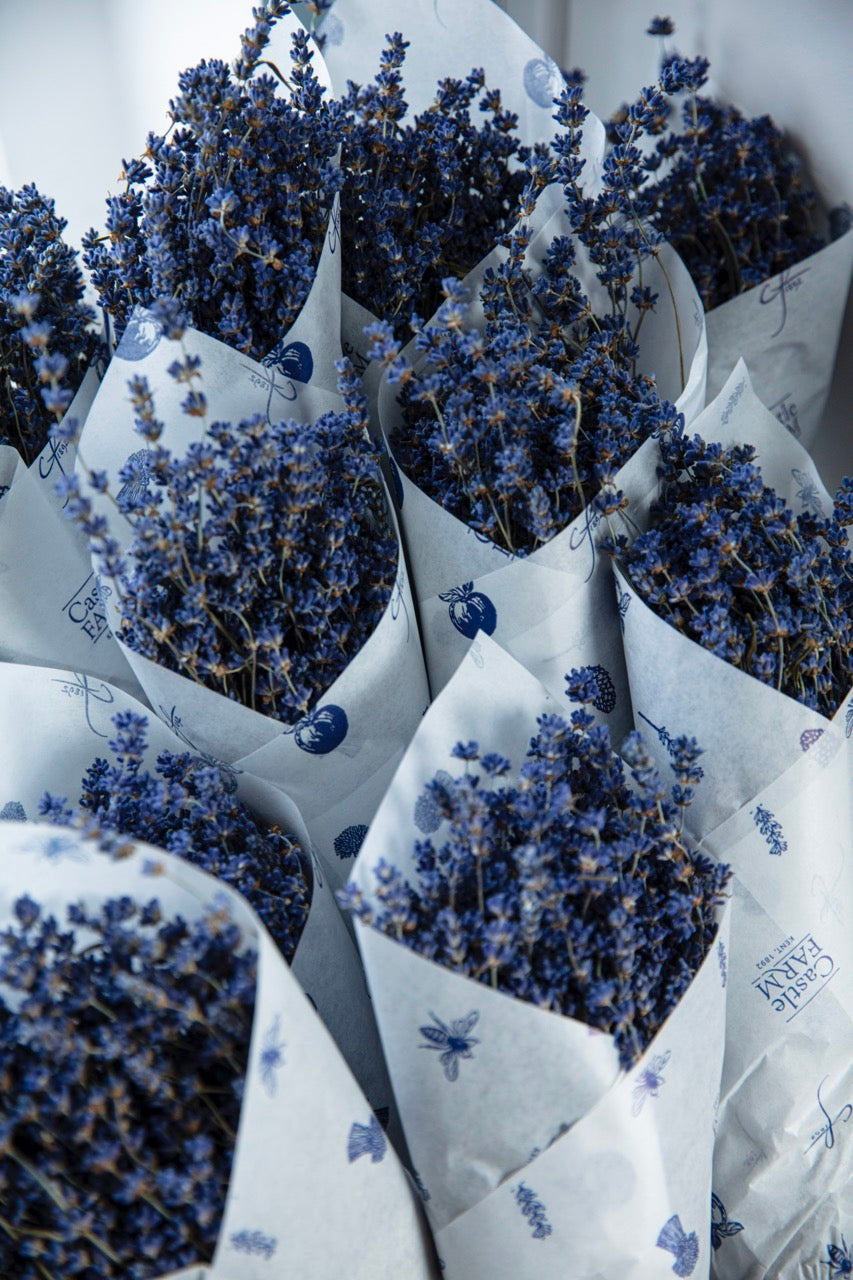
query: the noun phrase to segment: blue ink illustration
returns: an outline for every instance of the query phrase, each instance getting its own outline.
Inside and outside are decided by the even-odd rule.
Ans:
[[[721,980],[721,985],[724,989],[727,984],[727,958],[725,944],[720,940],[717,944],[717,954]]]
[[[321,755],[331,753],[345,740],[349,726],[345,711],[332,703],[310,712],[284,734],[292,733],[297,746],[307,753]]]
[[[478,542],[488,546],[493,550],[503,556],[510,559],[514,559],[513,553],[507,549],[496,544],[492,540],[487,534],[469,527],[468,532],[472,534]]]
[[[604,714],[608,714],[616,707],[616,692],[614,683],[608,671],[602,665],[595,665],[581,668],[581,672],[587,672],[593,679],[598,690],[593,700],[593,706]]]
[[[853,1113],[853,1105],[849,1102],[843,1105],[833,1118],[828,1112],[821,1098],[821,1089],[829,1076],[824,1076],[817,1088],[817,1100],[818,1106],[824,1118],[824,1123],[816,1132],[806,1150],[808,1152],[822,1139],[826,1150],[833,1150],[836,1141],[835,1126],[848,1123]]]
[[[478,630],[482,630],[488,635],[493,635],[497,621],[497,614],[492,602],[484,593],[473,590],[473,581],[439,594],[439,599],[449,604],[448,614],[453,625],[465,638],[473,639]]]
[[[658,726],[648,717],[643,713],[638,711],[638,716],[647,723],[656,734],[660,743],[664,746],[671,757],[674,757],[676,753],[675,739],[669,733],[664,725]],[[700,766],[695,765],[695,775],[699,780],[704,776],[704,772]]]
[[[453,1082],[458,1078],[460,1060],[473,1058],[472,1047],[481,1042],[470,1034],[479,1017],[479,1011],[474,1010],[463,1018],[451,1022],[449,1027],[445,1024],[431,1011],[430,1015],[435,1025],[420,1026],[420,1031],[427,1042],[419,1047],[440,1052],[440,1062],[447,1080]]]
[[[91,572],[65,603],[61,611],[74,626],[95,644],[110,630],[106,612],[106,601],[113,594],[110,586],[102,585],[100,576]]]
[[[66,858],[76,862],[84,863],[90,861],[89,851],[81,846],[80,840],[70,836],[61,834],[47,836],[28,844],[26,848],[30,851],[38,852],[50,862],[58,862]]]
[[[808,751],[819,739],[823,735],[824,730],[820,728],[806,729],[801,733],[799,741],[802,752]]]
[[[781,306],[781,314],[778,327],[769,337],[774,338],[780,334],[784,328],[787,320],[787,295],[798,290],[802,284],[802,277],[808,272],[809,268],[805,267],[794,273],[791,268],[783,270],[778,277],[766,282],[762,287],[759,296],[759,302],[763,305],[767,305],[779,298]]]
[[[73,678],[52,678],[52,682],[60,685],[64,694],[70,697],[82,698],[86,722],[89,728],[96,736],[107,738],[108,734],[97,730],[91,720],[92,702],[108,705],[113,704],[115,699],[112,691],[106,683],[100,681],[100,690],[96,689],[95,684],[90,682],[89,677],[82,673],[73,672]]]
[[[265,415],[268,421],[272,421],[272,403],[274,394],[287,402],[294,402],[298,397],[298,392],[291,377],[287,377],[283,383],[277,382],[277,369],[268,362],[273,358],[274,352],[264,358],[262,366],[242,364],[241,367],[248,371],[248,380],[251,385],[267,392]]]
[[[384,1157],[387,1150],[387,1140],[377,1117],[373,1114],[367,1126],[354,1122],[348,1135],[347,1152],[348,1158],[351,1163],[368,1154],[372,1163],[379,1163]]]
[[[712,1192],[711,1203],[711,1241],[712,1247],[715,1251],[719,1249],[725,1239],[743,1231],[743,1225],[739,1222],[729,1219],[723,1203],[717,1195]]]
[[[618,596],[617,607],[621,631],[623,635],[625,631],[625,620],[630,603],[632,598],[629,592],[624,592],[617,587]]]
[[[756,827],[764,838],[772,855],[779,856],[787,850],[788,846],[784,838],[782,826],[770,811],[763,806],[758,805],[750,812]]]
[[[230,1246],[237,1251],[269,1260],[277,1250],[277,1239],[258,1230],[251,1230],[243,1229],[230,1235]]]
[[[514,1193],[516,1202],[530,1225],[532,1239],[544,1239],[552,1234],[552,1227],[547,1219],[545,1207],[533,1191],[521,1182],[515,1189]]]
[[[124,480],[116,496],[116,501],[121,510],[131,510],[139,506],[146,496],[150,474],[150,451],[146,448],[131,453],[121,471],[129,478]]]
[[[285,1043],[280,1037],[280,1017],[277,1013],[273,1021],[264,1034],[258,1065],[261,1080],[269,1096],[274,1097],[277,1091],[278,1083],[276,1073],[285,1063],[284,1053]]]
[[[433,6],[434,14],[441,26],[446,28],[447,25],[442,18],[439,12],[439,0],[433,0]]]
[[[799,487],[796,494],[804,509],[811,509],[818,513],[823,514],[823,505],[816,482],[806,473],[796,468],[792,468],[792,477]]]
[[[347,859],[356,857],[368,832],[368,826],[364,824],[354,824],[347,827],[334,838],[334,851],[340,859]]]
[[[338,246],[340,242],[341,225],[339,200],[336,198],[333,203],[330,218],[328,232],[328,241],[330,254],[334,255],[337,251]]]
[[[670,1217],[661,1229],[656,1242],[657,1246],[672,1253],[676,1259],[671,1269],[678,1277],[687,1277],[692,1274],[697,1264],[699,1253],[699,1242],[695,1232],[685,1233],[679,1217],[676,1213]]]
[[[667,1050],[662,1054],[654,1055],[649,1066],[645,1067],[639,1074],[638,1080],[633,1087],[632,1115],[636,1116],[640,1114],[647,1098],[658,1098],[659,1088],[665,1084],[664,1070],[671,1057],[671,1051]]]
[[[821,1260],[821,1264],[829,1267],[828,1275],[832,1277],[847,1276],[853,1275],[853,1253],[842,1234],[840,1246],[831,1243],[827,1244],[827,1258]]]
[[[798,418],[798,408],[790,392],[786,392],[781,398],[768,407],[780,423],[798,440],[801,436],[801,428]]]
[[[546,109],[551,108],[554,99],[562,86],[562,78],[556,63],[547,55],[543,58],[534,58],[528,61],[523,70],[523,83],[526,94],[537,105]]]
[[[23,805],[17,801],[10,801],[5,804],[0,812],[0,820],[25,822],[28,819]]]
[[[585,581],[589,581],[595,569],[597,552],[593,534],[602,517],[600,512],[594,511],[587,507],[580,518],[582,524],[572,528],[569,538],[569,550],[574,551],[579,550],[584,544],[588,544],[590,559],[590,566]]]
[[[439,828],[444,818],[440,805],[431,788],[425,788],[415,803],[414,814],[414,821],[419,830],[425,834],[431,834]],[[449,773],[440,769],[436,774],[433,782],[445,788],[452,785],[452,779]]]
[[[237,777],[243,771],[207,752],[199,749],[184,730],[181,717],[177,713],[176,705],[167,711],[161,703],[159,710],[169,727],[180,740],[205,764],[218,770],[223,787],[228,794],[234,794],[238,788]]]
[[[162,329],[151,313],[143,309],[134,312],[116,349],[116,355],[127,361],[139,361],[151,354],[160,342],[162,335]]]
[[[850,738],[853,734],[853,700],[851,700],[846,710],[845,717],[845,737]]]
[[[312,353],[305,343],[298,341],[290,342],[285,338],[280,341],[273,350],[264,357],[261,363],[267,369],[273,372],[277,372],[286,378],[303,383],[308,383],[313,373],[314,365]]]
[[[407,603],[405,597],[405,573],[401,567],[397,577],[390,601],[391,617],[395,621],[399,618],[402,609],[406,622],[406,639],[408,643],[411,632]]]
[[[38,471],[41,479],[48,479],[57,467],[61,475],[66,474],[61,460],[67,451],[70,443],[65,440],[60,441],[49,440],[39,457],[38,462]],[[63,503],[63,509],[67,505],[68,497]]]

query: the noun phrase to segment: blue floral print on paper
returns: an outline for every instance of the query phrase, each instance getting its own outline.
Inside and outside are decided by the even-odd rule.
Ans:
[[[443,770],[438,770],[431,784],[426,786],[416,801],[414,811],[414,821],[419,830],[425,834],[432,834],[439,828],[444,818],[436,793],[437,788],[451,786],[453,781],[449,773]]]
[[[546,109],[550,108],[557,93],[562,86],[562,80],[556,63],[548,55],[544,57],[530,59],[526,64],[523,71],[523,83],[526,94],[536,105]]]
[[[121,470],[123,482],[116,496],[116,502],[120,509],[125,510],[136,508],[143,500],[147,491],[150,474],[150,451],[145,448],[134,452],[128,458]]]
[[[718,1195],[712,1192],[711,1201],[711,1243],[714,1250],[718,1250],[725,1239],[743,1231],[743,1225],[739,1222],[729,1219],[725,1208]]]
[[[280,1037],[280,1016],[276,1015],[272,1023],[265,1032],[258,1062],[260,1076],[265,1089],[270,1097],[274,1097],[277,1091],[278,1081],[276,1073],[285,1063],[284,1053],[285,1043]]]
[[[661,1086],[665,1084],[663,1072],[671,1056],[671,1051],[668,1050],[661,1054],[653,1056],[650,1064],[641,1071],[633,1088],[632,1113],[635,1116],[639,1115],[647,1098],[657,1098]]]
[[[0,820],[25,822],[28,819],[23,805],[18,801],[10,801],[5,804],[0,812]]]
[[[552,1227],[547,1219],[545,1207],[537,1197],[534,1191],[521,1182],[515,1189],[514,1193],[516,1202],[530,1225],[532,1239],[544,1239],[552,1234]]]
[[[453,625],[465,638],[473,639],[478,630],[482,630],[488,635],[493,635],[497,622],[496,610],[491,600],[483,593],[474,590],[472,581],[439,594],[439,599],[449,604],[448,614]]]
[[[357,1122],[353,1123],[348,1136],[347,1151],[348,1158],[351,1163],[368,1154],[372,1163],[378,1163],[383,1159],[387,1151],[387,1140],[377,1117],[372,1115],[368,1125],[364,1125]]]
[[[429,1013],[435,1025],[420,1026],[420,1031],[428,1043],[418,1046],[440,1052],[440,1062],[447,1080],[453,1082],[458,1078],[460,1060],[473,1058],[472,1048],[481,1042],[470,1034],[479,1017],[479,1011],[470,1011],[464,1018],[454,1020],[448,1028],[433,1012]]]
[[[368,826],[364,824],[354,824],[347,827],[334,838],[334,851],[340,859],[347,859],[356,857],[368,832]]]
[[[828,1275],[832,1277],[847,1276],[853,1275],[853,1250],[849,1248],[842,1234],[840,1247],[833,1243],[827,1243],[827,1258],[821,1260],[822,1264],[829,1267]]]
[[[724,989],[727,984],[727,958],[726,949],[724,943],[720,940],[717,944],[717,954],[721,980],[721,985]]]
[[[89,852],[81,846],[79,839],[65,835],[52,835],[43,838],[36,842],[29,844],[27,848],[38,852],[50,862],[58,862],[66,858],[79,862],[89,862]]]
[[[608,671],[602,665],[594,665],[581,669],[588,672],[594,681],[597,689],[596,695],[592,700],[592,705],[603,714],[609,714],[616,707],[616,692],[614,683]]]
[[[657,1238],[657,1246],[672,1253],[675,1259],[672,1270],[679,1277],[691,1276],[697,1264],[699,1253],[699,1242],[695,1232],[686,1233],[683,1228],[679,1216],[675,1213],[665,1223]]]
[[[159,343],[162,336],[162,329],[152,314],[142,308],[133,314],[117,347],[116,356],[129,361],[139,361],[151,354]]]
[[[254,1256],[259,1256],[268,1260],[275,1254],[277,1247],[277,1239],[258,1230],[251,1230],[243,1229],[230,1235],[230,1241],[231,1247],[236,1250]]]
[[[261,362],[265,368],[275,370],[285,377],[303,383],[308,383],[313,373],[314,367],[313,357],[309,347],[304,343],[299,341],[291,342],[284,338]]]
[[[299,748],[307,753],[321,755],[330,753],[344,741],[349,728],[347,716],[344,709],[331,703],[314,710],[300,720],[288,733],[293,733],[296,744]]]
[[[784,838],[782,826],[771,812],[765,806],[757,805],[754,810],[750,811],[756,827],[767,842],[770,854],[779,856],[788,849],[787,843]]]
[[[825,731],[819,727],[805,730],[801,733],[799,741],[802,752],[808,751],[819,739]]]

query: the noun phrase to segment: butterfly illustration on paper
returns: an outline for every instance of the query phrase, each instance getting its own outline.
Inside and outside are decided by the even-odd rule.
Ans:
[[[473,1058],[472,1047],[480,1043],[478,1039],[469,1034],[479,1019],[479,1011],[475,1010],[470,1012],[463,1018],[452,1021],[449,1027],[431,1011],[430,1015],[435,1025],[420,1026],[420,1031],[428,1043],[420,1045],[419,1047],[440,1052],[440,1061],[447,1079],[452,1082],[458,1079],[460,1060]]]
[[[807,473],[797,468],[792,468],[791,473],[793,479],[798,486],[796,496],[804,508],[810,508],[819,513],[823,513],[823,503],[815,480]]]
[[[729,1219],[725,1208],[718,1195],[712,1192],[711,1203],[711,1243],[714,1250],[719,1249],[725,1238],[733,1236],[743,1230],[743,1225],[739,1222]]]
[[[663,1053],[653,1057],[650,1064],[640,1072],[637,1082],[633,1087],[632,1115],[639,1116],[647,1097],[657,1098],[661,1086],[666,1083],[662,1073],[671,1056],[671,1051],[667,1050]]]

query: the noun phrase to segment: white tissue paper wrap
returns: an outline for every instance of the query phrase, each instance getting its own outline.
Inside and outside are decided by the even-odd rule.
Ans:
[[[525,557],[515,557],[478,533],[427,495],[398,470],[397,498],[416,597],[431,689],[434,697],[456,669],[478,627],[514,656],[558,698],[564,693],[563,675],[573,667],[591,666],[604,672],[600,710],[608,715],[614,741],[618,743],[631,726],[627,688],[609,560],[598,553],[598,543],[609,533],[607,522],[588,508],[546,544]],[[689,423],[704,406],[707,349],[703,314],[699,298],[681,259],[666,245],[659,258],[643,264],[643,281],[660,295],[657,310],[645,320],[640,338],[640,372],[655,372],[659,393],[673,401]],[[548,187],[540,198],[531,224],[533,235],[525,258],[535,276],[554,237],[571,233],[558,187]],[[656,488],[656,447],[643,445],[615,475],[615,484],[635,506]],[[378,390],[379,420],[392,455],[400,416],[396,386],[383,379]],[[579,246],[577,271],[592,302],[609,310],[609,302]],[[497,266],[502,251],[496,251],[466,278],[475,302],[485,266]],[[425,363],[411,344],[405,350],[417,371]],[[611,518],[614,533],[624,528],[621,512]],[[477,304],[470,313],[472,326],[479,310]],[[673,305],[663,271],[673,288]]]
[[[364,646],[306,716],[291,726],[254,711],[124,648],[125,655],[153,709],[170,724],[178,719],[195,747],[284,788],[299,808],[332,886],[344,882],[359,840],[429,699],[416,618],[401,553],[390,602]],[[179,455],[202,431],[198,421],[181,412],[182,388],[167,373],[168,366],[187,351],[201,357],[202,387],[208,403],[208,421],[238,421],[255,413],[307,422],[341,406],[334,365],[340,353],[336,308],[339,297],[339,238],[331,221],[314,286],[302,312],[271,363],[258,363],[206,335],[188,329],[180,343],[166,339],[145,312],[136,313],[118,347],[88,417],[78,450],[86,467],[107,471],[112,493],[118,492],[118,469],[135,453],[144,461],[145,444],[134,428],[126,381],[136,374],[149,378],[158,418],[166,424],[160,443]],[[110,504],[103,506],[115,536],[127,547],[133,533],[129,522]],[[335,302],[331,313],[314,302],[315,295]],[[117,613],[110,611],[110,621],[117,627]]]
[[[132,689],[139,687],[108,627],[106,604],[110,589],[93,570],[84,536],[64,515],[61,502],[53,488],[62,474],[73,471],[75,452],[74,445],[50,442],[28,468],[15,448],[0,444],[0,660],[51,664],[64,662],[92,675],[111,680]],[[97,374],[89,369],[65,417],[83,423],[98,386]]]
[[[343,1274],[367,1280],[431,1277],[434,1270],[414,1191],[391,1145],[377,1134],[373,1155],[356,1156],[349,1136],[356,1125],[371,1128],[371,1110],[310,1003],[266,931],[241,897],[190,864],[138,841],[129,857],[114,861],[69,829],[30,823],[0,822],[0,921],[9,920],[15,899],[27,892],[63,921],[68,904],[82,900],[91,908],[109,896],[129,895],[145,901],[157,896],[165,913],[194,919],[213,906],[225,906],[244,933],[246,945],[259,950],[256,998],[244,1097],[225,1211],[213,1261],[209,1267],[183,1269],[181,1276],[208,1280],[289,1280],[295,1273],[318,1280],[336,1280]],[[270,1047],[277,1049],[270,1066]]]
[[[830,720],[721,660],[656,616],[617,571],[618,589],[625,599],[624,640],[636,724],[663,765],[672,739],[684,733],[699,739],[704,776],[687,817],[691,832],[706,849],[731,863],[734,870],[725,1057],[715,1165],[715,1275],[721,1280],[800,1280],[826,1276],[830,1244],[841,1251],[843,1232],[849,1240],[853,1193],[853,1126],[845,1127],[853,1112],[853,961],[849,917],[850,870],[853,859],[853,689]],[[798,512],[809,506],[828,513],[832,503],[808,455],[756,398],[741,361],[720,394],[692,426],[705,440],[755,444],[764,480]]]
[[[172,731],[144,706],[115,686],[77,671],[0,663],[0,705],[3,709],[3,732],[0,736],[0,819],[39,820],[39,802],[44,793],[65,798],[73,808],[79,803],[85,771],[99,758],[115,761],[106,744],[116,735],[112,717],[127,710],[147,717],[145,769],[154,776],[156,761],[161,752],[198,754],[186,736]],[[393,1111],[391,1093],[358,952],[336,904],[331,888],[314,858],[310,913],[290,968],[306,990],[374,1109]],[[278,788],[202,754],[200,761],[219,767],[224,791],[238,796],[258,818],[292,836],[311,858],[311,844],[297,808]]]
[[[722,1053],[727,913],[723,913],[719,936],[682,1000],[630,1073],[622,1071],[610,1036],[447,970],[359,921],[357,934],[409,1149],[447,1280],[568,1280],[576,1277],[648,1280],[670,1274],[707,1276],[709,1256],[711,1157]],[[464,661],[422,721],[365,841],[351,877],[369,900],[375,902],[373,869],[382,856],[411,875],[413,845],[423,834],[416,820],[416,803],[437,770],[460,771],[450,749],[461,738],[506,755],[517,769],[525,758],[538,713],[566,712],[527,671],[486,637]],[[422,1052],[436,1046],[423,1028],[447,1033],[446,1052]]]
[[[807,447],[814,442],[831,385],[853,265],[853,229],[803,261],[709,311],[706,316],[708,340],[708,400],[717,397],[737,359],[744,358],[757,395],[787,429]]]

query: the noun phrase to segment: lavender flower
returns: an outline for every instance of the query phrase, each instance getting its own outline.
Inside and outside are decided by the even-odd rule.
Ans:
[[[406,341],[411,313],[431,315],[441,301],[441,279],[451,273],[463,275],[492,249],[512,225],[525,180],[523,164],[534,152],[520,144],[516,134],[517,117],[502,109],[499,91],[486,89],[483,70],[473,69],[464,81],[447,78],[438,83],[435,99],[425,111],[409,120],[402,75],[408,42],[398,33],[389,35],[374,82],[363,87],[350,83],[342,101],[345,112],[342,165],[346,175],[342,198],[343,290],[371,311],[390,322],[397,337]],[[476,105],[482,124],[472,116]]]
[[[272,24],[289,10],[284,0],[266,0],[254,10],[255,25],[242,36],[243,51],[232,72],[222,61],[205,61],[181,74],[178,97],[169,104],[174,127],[166,136],[149,135],[144,159],[124,163],[125,191],[107,201],[106,235],[91,231],[84,239],[84,259],[105,308],[114,318],[120,335],[136,305],[148,307],[162,299],[179,299],[186,322],[258,359],[269,353],[297,317],[312,283],[333,201],[342,180],[336,158],[340,142],[340,105],[326,98],[312,68],[311,43],[306,31],[293,34],[287,98],[277,95],[275,78],[259,72]]]
[[[635,589],[660,616],[717,656],[831,718],[853,685],[853,566],[847,532],[853,521],[853,480],[845,478],[838,492],[829,518],[806,511],[798,516],[763,481],[753,446],[725,447],[675,435],[660,440],[663,465],[663,490],[651,513],[651,527],[631,544],[614,546]]]
[[[716,102],[698,93],[707,80],[708,62],[702,58],[687,60],[668,54],[662,61],[661,88],[668,98],[682,94],[681,129],[669,127],[643,162],[643,168],[655,177],[643,187],[643,211],[657,231],[672,243],[686,263],[707,310],[789,268],[821,247],[824,242],[813,227],[816,197],[806,183],[802,166],[769,116],[745,117],[731,104]],[[622,108],[610,123],[610,137],[616,148],[623,145],[638,104]],[[675,28],[669,19],[654,19],[648,34],[670,36]]]
[[[607,731],[579,708],[568,723],[555,714],[541,716],[525,762],[515,775],[508,761],[494,754],[481,755],[476,743],[459,744],[455,754],[466,763],[464,774],[432,784],[432,794],[446,821],[441,838],[419,840],[413,849],[417,880],[411,884],[384,858],[375,867],[377,908],[373,908],[354,885],[342,892],[340,900],[363,920],[438,963],[477,981],[613,1034],[623,1066],[632,1065],[683,994],[714,941],[716,910],[728,881],[730,869],[688,849],[681,836],[686,777],[695,769],[696,744],[685,740],[679,748],[680,790],[674,801],[669,800],[637,734],[631,735],[623,748],[631,778],[611,748]]]
[[[211,1258],[223,1213],[248,1054],[256,976],[256,953],[243,949],[240,929],[221,913],[194,922],[164,917],[156,898],[141,904],[128,897],[106,900],[98,911],[71,906],[65,929],[27,896],[14,903],[15,920],[0,933],[0,978],[6,995],[0,1003],[0,1037],[4,1082],[0,1111],[3,1139],[0,1169],[3,1191],[0,1273],[22,1280],[55,1280],[74,1275],[140,1280]]]
[[[33,184],[14,192],[0,186],[0,443],[15,446],[28,466],[45,447],[51,427],[64,415],[85,373],[94,351],[93,314],[83,303],[84,282],[73,251],[61,238],[67,222],[56,214],[54,201],[41,195]]]
[[[389,381],[399,383],[403,422],[393,441],[396,459],[433,500],[505,550],[524,556],[551,539],[588,507],[592,518],[619,510],[625,504],[613,477],[645,438],[675,425],[675,407],[659,398],[652,378],[637,373],[638,336],[646,315],[655,307],[657,296],[634,281],[638,263],[650,255],[660,257],[660,238],[645,229],[631,196],[643,178],[636,147],[609,157],[600,194],[589,198],[580,185],[583,123],[588,113],[576,83],[563,91],[556,117],[563,130],[554,141],[555,160],[531,160],[519,221],[508,238],[507,256],[498,268],[487,270],[479,297],[485,324],[468,323],[470,298],[458,279],[443,280],[444,300],[430,324],[415,323],[418,372],[401,356],[401,345],[387,321],[370,327],[371,355],[387,366]],[[532,285],[525,263],[530,219],[539,193],[550,180],[562,183],[571,234],[554,237]],[[578,276],[577,254],[586,254],[609,300],[609,312],[597,313]],[[646,114],[637,121],[637,136],[657,129],[659,101],[651,92]]]
[[[227,883],[243,895],[262,920],[287,961],[291,962],[307,918],[311,896],[307,857],[296,842],[277,827],[260,823],[224,783],[219,768],[187,753],[162,752],[157,759],[155,775],[143,767],[147,746],[147,718],[127,710],[112,717],[116,736],[108,742],[113,762],[97,758],[85,773],[77,808],[67,808],[64,798],[44,794],[38,812],[66,826],[77,821],[103,838],[104,831],[132,836],[184,858]]]
[[[119,634],[132,650],[250,707],[291,724],[306,714],[368,640],[390,599],[397,566],[397,544],[391,530],[376,450],[367,435],[366,407],[350,365],[339,364],[344,407],[309,424],[287,421],[271,423],[260,414],[236,425],[214,422],[182,458],[174,456],[159,443],[161,429],[146,380],[138,377],[129,383],[140,432],[150,445],[149,482],[136,506],[125,511],[134,528],[133,542],[123,557],[105,518],[96,515],[73,478],[64,483],[68,513],[84,527],[101,571],[117,579],[121,620]],[[201,420],[207,413],[198,361],[190,356],[174,363],[169,372],[189,387],[184,412]],[[135,464],[119,478],[139,481],[139,467]]]

